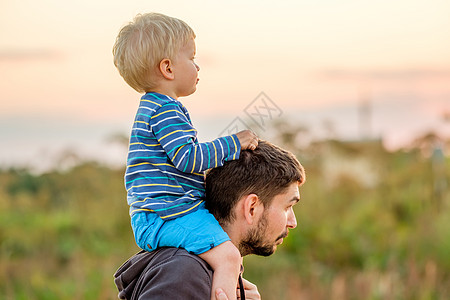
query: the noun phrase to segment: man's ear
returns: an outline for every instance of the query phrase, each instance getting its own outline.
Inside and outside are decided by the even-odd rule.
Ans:
[[[167,58],[166,58],[162,60],[161,61],[159,65],[159,69],[163,77],[169,80],[173,80],[174,78],[173,66],[171,60]]]
[[[245,219],[249,225],[251,225],[258,220],[262,214],[264,210],[264,207],[258,196],[255,194],[250,194],[246,196],[245,195],[244,204],[244,215]]]

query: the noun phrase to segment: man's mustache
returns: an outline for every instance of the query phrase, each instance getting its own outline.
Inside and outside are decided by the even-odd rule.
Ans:
[[[288,230],[287,230],[281,234],[276,240],[282,239],[283,237],[283,239],[288,236]]]

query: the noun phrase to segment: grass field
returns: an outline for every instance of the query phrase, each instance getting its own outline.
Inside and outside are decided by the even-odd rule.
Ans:
[[[245,260],[245,277],[258,285],[263,299],[442,299],[450,299],[450,193],[446,184],[450,184],[450,161],[448,157],[436,167],[429,156],[415,149],[388,153],[378,143],[350,144],[334,141],[327,141],[302,149],[292,148],[307,170],[307,183],[300,189],[302,201],[296,207],[298,226],[279,248],[275,255],[267,258],[249,256]],[[118,299],[113,280],[113,273],[128,257],[138,251],[132,238],[123,184],[123,170],[111,169],[93,162],[83,162],[68,170],[59,170],[37,175],[25,169],[0,170],[0,299]],[[372,179],[369,183],[363,178],[366,174]],[[348,167],[359,164],[359,171]]]

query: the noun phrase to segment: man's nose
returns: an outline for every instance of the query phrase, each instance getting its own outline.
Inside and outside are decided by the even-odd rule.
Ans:
[[[197,69],[197,71],[200,71],[200,68],[198,64],[196,63],[194,63]]]
[[[293,210],[294,209],[291,209],[288,215],[287,223],[287,227],[293,229],[297,227],[297,222],[295,214]]]

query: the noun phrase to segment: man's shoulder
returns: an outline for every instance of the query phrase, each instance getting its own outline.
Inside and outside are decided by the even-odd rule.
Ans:
[[[203,271],[208,274],[209,272],[212,276],[212,270],[210,266],[206,262],[196,255],[190,253],[184,249],[174,248],[163,248],[156,250],[154,254],[158,261],[154,266],[160,268],[165,268],[172,265],[175,265],[177,270],[184,269],[195,268]]]
[[[164,269],[171,268],[174,264],[177,270],[188,268],[195,268],[203,271],[207,274],[212,274],[212,269],[205,261],[196,255],[190,253],[184,249],[168,247],[166,248],[161,248],[151,252],[142,251],[129,258],[116,273],[122,273],[134,269],[134,273],[138,273],[147,272],[153,269],[159,268],[157,269],[164,268]]]
[[[121,299],[135,299],[131,295],[143,297],[141,299],[177,299],[181,295],[190,296],[184,299],[196,298],[195,297],[209,295],[212,282],[212,275],[213,271],[207,263],[197,256],[189,253],[185,249],[171,248],[162,248],[151,252],[147,252],[143,251],[133,256],[119,268],[115,275],[115,281],[119,291],[119,299],[121,295],[126,296]],[[153,296],[148,298],[148,294]]]

